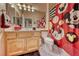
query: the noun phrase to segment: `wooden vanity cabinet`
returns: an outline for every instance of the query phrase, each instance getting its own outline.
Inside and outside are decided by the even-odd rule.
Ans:
[[[4,38],[6,43],[5,44],[5,52],[6,50],[5,55],[18,55],[26,53],[28,53],[38,50],[40,45],[40,35],[41,35],[40,31],[30,31],[32,32],[28,31],[26,32],[7,32],[3,33],[6,35],[4,37],[6,38]]]
[[[37,50],[39,48],[38,43],[39,43],[38,39],[32,38],[27,38],[26,45],[27,51],[29,52]]]

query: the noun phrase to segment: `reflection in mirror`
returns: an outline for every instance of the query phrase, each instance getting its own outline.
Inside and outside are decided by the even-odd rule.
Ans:
[[[13,17],[12,22],[12,24],[16,24],[17,25],[22,26],[22,17]]]
[[[23,19],[25,20],[25,28],[32,28],[32,19],[28,18]]]
[[[8,4],[7,2],[6,7],[7,11],[6,9],[7,13],[8,16],[9,14],[11,21],[12,25],[16,25],[14,26],[18,25],[22,27],[23,28],[27,28],[25,29],[30,28],[36,27],[34,28],[41,28],[39,29],[47,27],[46,26],[46,5],[44,2],[43,4],[37,3],[39,4],[33,3],[34,4],[30,3],[29,4],[25,3],[21,3],[17,4],[19,3]]]

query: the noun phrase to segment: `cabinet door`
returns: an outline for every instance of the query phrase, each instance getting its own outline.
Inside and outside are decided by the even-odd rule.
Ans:
[[[32,38],[27,38],[26,44],[27,46],[27,52],[31,52],[37,50],[38,48],[38,41],[40,40]]]
[[[7,55],[17,55],[23,52],[23,40],[21,39],[10,39],[8,40],[7,41]]]

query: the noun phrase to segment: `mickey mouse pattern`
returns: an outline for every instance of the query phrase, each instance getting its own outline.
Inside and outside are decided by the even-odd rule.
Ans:
[[[57,46],[62,48],[69,54],[74,56],[75,54],[76,56],[79,55],[79,50],[78,52],[79,48],[79,11],[78,6],[79,4],[77,3],[60,3],[56,4],[56,6],[55,17],[51,18],[50,17],[50,22],[52,25],[50,29],[49,30],[50,32],[49,33],[51,34],[51,38],[55,40],[53,41],[55,41]]]

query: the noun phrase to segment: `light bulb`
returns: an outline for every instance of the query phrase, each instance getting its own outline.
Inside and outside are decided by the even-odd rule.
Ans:
[[[24,5],[23,3],[23,7],[26,7],[25,3]]]
[[[21,4],[20,3],[17,4],[20,8]]]
[[[32,9],[32,13],[33,12],[36,10]]]
[[[26,8],[23,9],[26,10]]]
[[[30,7],[30,5],[28,5],[28,10]]]
[[[32,10],[33,13],[35,10],[35,8],[34,7],[31,8]]]
[[[31,8],[34,9],[34,7]]]
[[[30,11],[30,9],[27,10]]]
[[[12,8],[14,8],[14,5],[11,5]]]
[[[22,10],[22,7],[19,7],[20,10]]]

